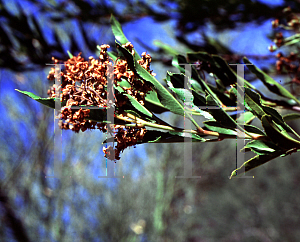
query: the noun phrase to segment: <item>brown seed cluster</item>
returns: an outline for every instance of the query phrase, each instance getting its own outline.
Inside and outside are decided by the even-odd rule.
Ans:
[[[131,127],[116,125],[116,127],[107,126],[105,123],[99,123],[89,120],[90,109],[81,109],[70,108],[73,106],[94,106],[108,108],[111,104],[107,102],[107,99],[114,99],[115,109],[115,113],[119,114],[123,113],[123,106],[128,102],[128,98],[121,93],[117,92],[114,94],[107,88],[109,80],[113,80],[114,87],[119,86],[121,81],[126,81],[130,84],[129,88],[123,88],[127,93],[133,97],[144,106],[145,96],[153,88],[152,84],[141,79],[135,73],[130,67],[126,59],[120,58],[113,62],[108,55],[107,50],[110,46],[108,45],[101,45],[99,58],[97,60],[90,56],[88,61],[83,58],[80,53],[64,62],[64,70],[60,72],[62,84],[58,87],[54,85],[48,90],[48,96],[55,98],[56,87],[60,94],[61,102],[66,101],[66,106],[61,109],[60,118],[60,127],[63,129],[70,129],[76,132],[82,131],[83,132],[88,129],[99,129],[104,132],[110,131],[114,133],[117,140],[117,145],[113,153],[114,148],[110,147],[104,150],[105,156],[111,160],[120,159],[120,152],[129,146],[136,145],[139,140],[142,140],[146,130],[140,127]],[[156,75],[150,70],[151,56],[143,52],[142,59],[137,62],[151,74]],[[47,79],[52,80],[56,78],[55,68],[52,67]],[[129,42],[122,46],[134,54],[134,49],[132,44]],[[55,64],[59,64],[59,60],[52,58]],[[114,152],[116,157],[111,157]]]
[[[146,130],[145,128],[131,127],[127,127],[118,125],[115,128],[116,133],[115,138],[117,139],[117,143],[115,151],[110,145],[108,148],[103,147],[103,152],[105,153],[105,157],[106,157],[111,160],[115,159],[118,160],[120,159],[120,153],[126,148],[130,146],[135,146],[138,142],[139,141],[143,139],[145,132],[146,134]]]
[[[280,52],[275,56],[278,58],[278,59],[276,63],[276,69],[278,73],[282,73],[283,70],[287,71],[289,73],[294,73],[300,72],[300,70],[299,63],[300,59],[296,54],[292,52],[286,57]]]
[[[276,62],[276,68],[277,72],[281,74],[281,73],[286,72],[288,73],[292,80],[291,83],[300,84],[300,67],[299,65],[300,61],[300,57],[296,55],[296,54],[292,52],[287,56],[286,57],[280,52],[275,56],[279,59]],[[295,93],[294,93],[295,95],[297,94]]]
[[[280,51],[276,56],[278,60],[276,62],[276,69],[278,73],[288,73],[292,80],[291,83],[300,84],[300,69],[299,65],[300,61],[300,57],[296,54],[292,52],[288,55],[284,56]],[[288,7],[283,10],[283,18],[282,22],[286,24],[280,24],[280,19],[275,19],[272,23],[272,28],[278,28],[278,27],[293,31],[299,33],[300,29],[300,15],[293,13],[290,7]],[[274,41],[277,47],[281,47],[285,44],[285,40],[282,33],[276,33]],[[268,49],[272,52],[276,50],[277,48],[271,45]],[[293,88],[292,90],[293,94],[294,92]]]
[[[285,26],[280,24],[280,23],[279,19],[274,19],[276,20],[272,21],[272,27],[276,29],[276,28],[281,27],[285,29],[290,30],[297,32],[299,32],[300,28],[300,18],[299,14],[297,14],[293,13],[290,7],[288,7],[283,10],[284,18]],[[276,33],[275,37],[274,42],[277,47],[280,47],[284,45],[284,38],[282,33],[280,32],[278,33]],[[272,52],[276,50],[276,48],[273,48],[275,47],[271,45],[268,49]]]

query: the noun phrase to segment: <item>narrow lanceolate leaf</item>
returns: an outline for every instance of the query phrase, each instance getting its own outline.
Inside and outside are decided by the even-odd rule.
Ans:
[[[205,128],[206,126],[209,130],[217,132],[221,134],[232,135],[234,136],[237,135],[237,131],[227,126],[223,125],[218,122],[214,121],[205,121],[203,122],[205,126]]]
[[[255,120],[255,115],[254,115],[249,111],[245,112],[242,117],[241,115],[237,120],[238,123],[243,124],[250,124],[253,120],[254,118]]]
[[[298,119],[300,118],[300,114],[298,113],[290,113],[292,114],[288,114],[284,116],[283,115],[283,119],[285,122]]]
[[[191,79],[189,83],[191,85],[191,89],[194,99],[194,104],[198,106],[206,106],[206,101],[204,97],[200,95],[200,93],[204,93],[201,86],[196,80],[192,79]],[[184,88],[184,85],[186,76],[182,73],[175,73],[167,72],[167,81],[171,82],[172,86],[175,88]]]
[[[116,43],[117,47],[123,54],[126,57],[127,61],[131,63],[134,67],[136,72],[140,78],[153,84],[158,95],[158,97],[160,101],[164,106],[166,108],[170,111],[176,114],[182,115],[183,117],[184,113],[184,109],[183,107],[166,88],[154,77],[138,63],[136,59],[134,59],[132,55],[128,52],[129,51],[120,45],[120,44]]]
[[[207,92],[208,93],[214,98],[219,105],[234,106],[236,105],[228,96],[224,94],[225,88],[224,90],[225,87],[221,81],[222,80],[218,80],[215,82],[219,84],[217,84],[217,88],[215,87],[211,84],[205,82],[200,76],[194,65],[192,65],[191,68],[191,73],[189,73],[191,76],[191,80],[189,80],[191,87],[191,89],[197,93],[198,94]],[[184,56],[180,55],[178,55],[174,57],[172,61],[172,65],[176,67],[180,70],[180,72],[186,75],[188,75],[188,73],[186,73],[185,66],[183,66],[187,64],[190,65]],[[224,91],[221,91],[223,87]],[[182,82],[184,85],[184,80]],[[195,94],[192,95],[196,96]]]
[[[213,116],[207,112],[200,109],[194,104],[194,97],[192,93],[188,89],[182,88],[175,88],[172,84],[176,81],[174,80],[184,79],[185,76],[182,74],[177,74],[168,72],[166,80],[170,90],[172,90],[177,97],[180,101],[183,106],[185,104],[191,107],[190,109],[186,109],[187,112],[189,112],[194,115],[198,115],[203,116],[208,119],[213,119]]]
[[[209,109],[209,107],[208,108],[207,112],[211,113],[215,120],[219,122],[222,125],[226,127],[235,129],[238,125],[234,119],[225,111],[220,107],[216,109]],[[210,106],[218,107],[218,106],[214,99],[209,95],[208,95],[206,99],[207,101],[207,106]]]
[[[165,132],[153,130],[148,130],[145,134],[142,141],[139,141],[139,143],[169,143],[188,142],[204,142],[207,140],[197,135],[192,133],[190,138],[186,138],[184,133],[180,132]]]
[[[117,90],[128,98],[130,103],[131,103],[133,107],[143,114],[150,118],[154,117],[153,116],[153,114],[148,110],[133,97],[125,92],[122,88],[121,86],[117,86],[116,88]]]
[[[67,52],[69,56],[69,58],[73,58],[73,56],[68,50]]]
[[[248,69],[257,76],[271,92],[275,93],[278,95],[291,99],[295,100],[299,105],[300,103],[300,101],[286,89],[281,85],[277,82],[271,77],[254,65],[245,57],[243,59],[245,63],[245,64],[249,64],[251,65],[247,65]]]
[[[139,111],[148,117],[151,118],[153,117],[153,114],[148,110],[133,97],[131,95],[127,94],[124,95],[126,96],[130,99],[129,100],[134,107]]]
[[[106,108],[97,107],[97,109],[91,109],[88,117],[84,119],[95,121],[98,122],[106,122],[107,120],[107,115]],[[55,98],[42,98],[30,92],[25,91],[21,91],[16,89],[16,91],[17,91],[35,100],[36,101],[40,102],[40,103],[53,109],[55,109]],[[125,123],[123,121],[121,122],[117,120],[115,120],[115,123],[121,124]],[[64,105],[65,107],[66,101],[63,101],[61,104],[62,108]],[[82,108],[86,108],[86,106],[82,106]]]
[[[55,109],[55,98],[42,98],[30,92],[26,91],[21,91],[17,89],[14,89],[17,91],[41,103],[44,105],[49,107]]]
[[[151,92],[145,96],[145,106],[148,110],[149,109],[155,113],[161,113],[169,110],[165,108],[164,105],[162,105],[157,97],[156,93],[152,92]],[[112,14],[111,17],[111,25],[113,33],[117,41],[122,45],[127,44],[125,43],[129,42],[125,35],[124,34],[121,25]],[[141,58],[135,49],[134,54],[134,58],[138,60],[138,59],[142,59]],[[114,59],[114,55],[116,55],[109,52],[108,55]]]
[[[261,103],[261,99],[260,95],[254,92],[250,89],[246,87],[245,88],[245,105],[248,110],[249,110],[260,119],[265,115],[270,115],[276,124],[280,126],[286,131],[292,133],[298,137],[299,139],[299,135],[287,124],[285,122],[282,117],[274,108],[266,106]]]
[[[198,52],[194,53],[188,53],[187,56],[190,62],[194,63],[197,61],[204,61],[209,63],[210,65],[209,69],[206,69],[206,71],[210,73],[211,72],[215,74],[220,80],[222,80],[224,86],[230,86],[228,85],[233,84],[236,82],[236,78],[232,74],[231,72],[227,72],[227,70],[222,69],[219,63],[213,58],[216,56],[212,55],[211,55],[205,52]]]
[[[127,44],[125,43],[129,42],[125,35],[124,34],[121,25],[112,14],[111,16],[111,23],[112,31],[114,35],[116,40],[122,45]],[[137,59],[141,59],[141,58],[137,52],[136,50],[134,55]]]
[[[252,134],[258,134],[264,136],[265,136],[265,133],[258,128],[254,126],[245,124],[244,127],[244,129],[248,132]]]
[[[275,122],[288,132],[292,133],[299,137],[299,135],[287,124],[285,122],[283,118],[275,109],[271,107],[263,106],[263,108],[266,114],[271,115],[274,121]]]
[[[158,114],[168,111],[170,111],[164,107],[161,103],[157,96],[157,94],[155,90],[151,90],[153,91],[148,92],[145,97],[145,107],[149,110],[150,110],[154,113],[160,113]]]
[[[284,149],[300,148],[300,141],[298,141],[293,138],[288,134],[286,130],[281,127],[283,126],[278,125],[273,121],[272,117],[268,115],[264,115],[261,120],[263,126],[268,137],[271,138],[272,142],[281,147],[286,148]]]
[[[250,142],[245,146],[245,148],[249,148],[254,152],[259,155],[268,155],[271,153],[281,150],[281,149],[272,142],[259,140],[255,140]]]
[[[152,110],[153,113],[160,113],[168,111],[160,102],[157,96],[157,93],[153,90],[152,90],[148,92],[145,97],[145,108],[149,110]],[[130,88],[131,86],[129,82],[124,78],[121,82],[118,82],[119,86],[123,88]],[[118,90],[121,92],[123,92],[123,90]]]
[[[242,166],[234,170],[231,174],[230,179],[237,176],[243,175],[243,169],[246,173],[247,172],[255,168],[268,162],[269,161],[281,156],[281,155],[285,154],[285,151],[276,151],[266,155],[258,155],[252,158],[245,162],[244,162]],[[241,168],[245,167],[244,168],[244,169]]]
[[[255,90],[255,87],[252,85],[242,77],[237,76],[236,72],[235,72],[230,68],[228,64],[224,59],[217,55],[211,55],[205,52],[198,52],[194,53],[188,53],[187,55],[190,62],[202,61],[206,61],[210,64],[209,69],[206,69],[207,72],[211,72],[213,73],[219,78],[220,82],[222,82],[223,86],[228,86],[236,83],[238,78],[242,83],[243,81],[246,86]]]
[[[262,118],[262,116],[266,114],[263,109],[261,102],[260,95],[254,92],[250,89],[246,87],[245,88],[245,107],[249,110],[256,116],[260,119]]]
[[[295,44],[299,42],[300,42],[300,34],[295,34],[295,35],[285,38],[283,42],[284,44],[285,45],[290,45]]]

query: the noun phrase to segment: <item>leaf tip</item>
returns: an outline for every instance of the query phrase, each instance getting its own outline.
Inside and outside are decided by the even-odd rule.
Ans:
[[[73,58],[73,56],[68,49],[67,52],[69,56],[69,58]]]

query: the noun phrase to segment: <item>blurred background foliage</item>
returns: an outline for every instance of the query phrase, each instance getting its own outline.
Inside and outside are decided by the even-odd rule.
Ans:
[[[124,178],[97,178],[105,175],[106,160],[102,152],[102,142],[106,137],[98,131],[74,134],[70,131],[62,132],[63,164],[62,177],[46,178],[51,172],[54,155],[53,111],[14,91],[14,89],[27,90],[46,98],[49,84],[46,78],[52,56],[65,61],[68,57],[67,50],[74,54],[81,52],[85,58],[97,54],[96,45],[106,43],[115,46],[109,23],[111,12],[122,23],[125,33],[140,53],[147,50],[153,57],[153,69],[161,81],[167,70],[177,71],[171,65],[172,55],[189,51],[205,51],[223,56],[228,62],[239,63],[244,53],[230,44],[230,36],[250,26],[251,43],[257,51],[249,57],[263,62],[264,68],[274,74],[275,55],[261,51],[264,40],[253,41],[260,28],[267,23],[269,30],[262,33],[270,39],[274,34],[271,28],[271,20],[281,16],[282,9],[289,5],[295,12],[299,12],[300,5],[299,1],[244,1],[240,0],[220,1],[216,0],[186,1],[181,0],[159,1],[154,0],[134,1],[53,0],[49,1],[35,0],[0,0],[0,91],[1,109],[0,182],[0,241],[160,241],[225,241],[297,241],[299,236],[299,203],[298,185],[300,180],[298,154],[283,158],[279,158],[250,172],[254,179],[228,179],[228,175],[235,167],[236,145],[234,140],[215,143],[193,144],[193,175],[202,177],[198,179],[175,179],[183,174],[183,146],[179,144],[152,144],[126,150],[121,159],[115,166],[116,175]],[[183,119],[167,114],[161,114],[169,123],[183,126]],[[297,121],[290,125],[298,132]],[[211,38],[219,33],[219,39]],[[275,76],[282,79],[286,77]]]

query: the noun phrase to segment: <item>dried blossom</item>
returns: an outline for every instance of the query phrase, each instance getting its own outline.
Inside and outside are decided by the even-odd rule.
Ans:
[[[66,106],[61,109],[60,117],[61,119],[59,124],[62,129],[70,129],[75,132],[84,131],[88,129],[98,129],[104,133],[111,129],[107,124],[99,123],[89,120],[90,109],[72,109],[71,106],[87,106],[108,107],[107,99],[108,97],[107,86],[108,80],[113,80],[115,86],[119,86],[122,80],[127,80],[130,85],[130,88],[122,88],[144,106],[145,96],[153,88],[152,84],[140,79],[129,66],[126,59],[118,58],[114,65],[111,61],[107,53],[107,49],[111,47],[105,44],[100,46],[100,54],[98,60],[90,56],[88,62],[82,57],[80,53],[64,62],[64,69],[61,73],[62,83],[59,91],[61,92],[61,101],[66,101]],[[135,127],[129,127],[117,125],[112,128],[117,140],[117,144],[114,153],[113,147],[104,149],[105,157],[112,160],[120,160],[120,154],[126,147],[136,145],[139,140],[142,140],[146,131],[145,128]],[[116,109],[114,113],[120,114],[124,111],[122,108],[128,101],[127,97],[121,93],[116,92],[114,96]],[[151,56],[144,51],[142,59],[137,62],[151,74],[156,75],[150,70]],[[56,77],[55,68],[51,68],[48,77],[49,80],[54,80]],[[134,55],[134,49],[132,44],[129,42],[123,46]],[[55,84],[48,91],[49,97],[55,97]],[[59,63],[59,60],[52,58],[55,64]],[[113,157],[113,153],[116,155]]]

